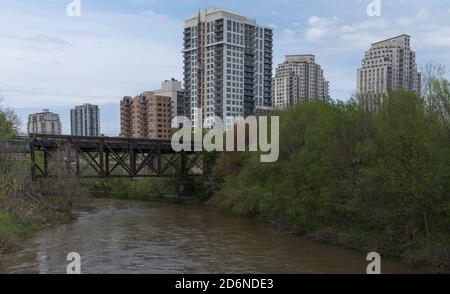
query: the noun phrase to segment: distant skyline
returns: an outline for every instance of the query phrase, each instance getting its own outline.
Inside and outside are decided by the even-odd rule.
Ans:
[[[274,68],[283,61],[284,55],[303,54],[314,54],[330,83],[330,96],[334,99],[346,100],[356,89],[356,71],[371,43],[405,33],[410,35],[412,49],[416,52],[419,67],[430,60],[443,64],[450,70],[450,5],[448,0],[383,0],[380,17],[369,17],[365,11],[370,0],[348,0],[344,1],[326,0],[240,0],[214,1],[192,0],[81,0],[82,8],[80,17],[68,17],[65,8],[72,1],[66,0],[0,0],[1,15],[0,20],[0,96],[5,97],[1,105],[14,108],[21,118],[24,131],[28,114],[38,112],[46,108],[61,115],[64,133],[70,133],[70,108],[85,103],[99,104],[102,114],[102,132],[108,135],[118,135],[120,131],[119,102],[124,95],[133,96],[146,90],[158,89],[162,81],[172,78],[182,80],[182,41],[184,20],[200,9],[214,6],[242,13],[274,28]]]

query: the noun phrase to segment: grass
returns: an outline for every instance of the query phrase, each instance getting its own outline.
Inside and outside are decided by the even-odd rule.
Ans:
[[[29,225],[21,224],[18,222],[11,216],[3,212],[0,212],[0,252],[3,252],[10,248],[15,246],[20,240],[22,240],[31,233],[34,229],[34,225]]]
[[[30,237],[40,231],[49,227],[59,224],[66,223],[72,220],[72,216],[67,213],[57,212],[50,216],[49,218],[40,220],[32,223],[22,223],[12,216],[4,212],[0,212],[0,254],[10,250],[13,250],[19,247],[20,242]]]

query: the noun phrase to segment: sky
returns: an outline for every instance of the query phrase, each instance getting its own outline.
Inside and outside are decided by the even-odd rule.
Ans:
[[[445,65],[450,71],[450,0],[381,0],[380,16],[368,16],[367,7],[373,0],[139,0],[81,0],[81,16],[71,16],[67,15],[67,7],[73,0],[0,0],[0,97],[4,97],[1,106],[13,108],[22,120],[24,130],[28,114],[38,112],[45,108],[60,114],[64,133],[70,133],[70,108],[83,103],[99,104],[101,111],[101,132],[107,135],[118,135],[120,131],[119,101],[124,95],[134,96],[146,90],[159,89],[161,81],[172,78],[182,80],[182,44],[184,20],[200,9],[214,6],[239,12],[256,19],[259,24],[274,27],[274,68],[289,54],[313,54],[324,70],[326,79],[330,81],[330,94],[334,100],[347,100],[356,89],[356,70],[360,65],[365,52],[372,43],[405,33],[412,36],[411,45],[417,56],[417,61],[419,68],[430,60]]]

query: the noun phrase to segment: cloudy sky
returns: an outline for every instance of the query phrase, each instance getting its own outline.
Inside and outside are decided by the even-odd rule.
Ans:
[[[199,9],[214,6],[241,12],[256,19],[258,23],[272,26],[274,30],[274,65],[281,63],[285,54],[298,54],[311,53],[316,55],[317,62],[321,64],[331,85],[331,94],[334,99],[346,100],[355,89],[356,69],[361,63],[364,51],[374,42],[404,33],[412,35],[412,47],[416,51],[419,66],[430,60],[444,64],[450,70],[450,0],[381,0],[381,16],[369,17],[366,11],[367,6],[372,0],[156,0],[81,0],[81,17],[68,17],[66,10],[69,0],[0,0],[0,94],[3,98],[3,106],[13,107],[25,123],[27,114],[46,108],[59,113],[63,121],[63,129],[66,134],[70,131],[69,109],[75,105],[88,102],[101,105],[102,132],[108,135],[119,135],[119,101],[123,95],[135,95],[143,91],[158,88],[162,80],[173,78],[182,79],[182,43],[183,21]]]

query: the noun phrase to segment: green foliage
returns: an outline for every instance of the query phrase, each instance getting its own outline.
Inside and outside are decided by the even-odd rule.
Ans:
[[[12,137],[15,133],[15,129],[13,124],[8,118],[5,112],[1,111],[1,108],[0,111],[0,139],[3,139]]]
[[[242,167],[237,172],[221,162],[231,155],[225,154],[218,159],[217,173],[223,176],[224,182],[217,194],[210,202],[232,209],[236,213],[256,216],[262,221],[274,223],[299,233],[316,234],[332,229],[336,242],[361,248],[374,248],[385,254],[404,256],[422,249],[422,244],[443,244],[444,252],[433,260],[435,265],[448,267],[450,224],[450,136],[446,136],[449,117],[444,115],[413,93],[398,90],[388,96],[377,113],[367,112],[352,100],[346,103],[304,102],[276,115],[280,115],[280,160],[274,164],[260,163],[258,154],[243,154]]]
[[[79,188],[78,181],[71,177],[59,177],[32,183],[29,171],[29,160],[25,157],[11,156],[0,151],[0,253],[15,246],[32,233],[51,224],[63,223],[70,220],[78,205],[83,192]],[[12,110],[0,108],[0,139],[6,139],[16,136],[19,124],[19,120]],[[42,164],[42,155],[38,153],[36,164]],[[63,157],[62,151],[57,153]]]
[[[13,243],[17,242],[18,236],[22,235],[24,230],[23,225],[19,225],[15,224],[14,219],[9,215],[5,213],[0,211],[0,254],[5,248],[9,248]]]
[[[32,222],[25,222],[5,212],[0,211],[0,254],[10,249],[18,246],[22,240],[30,236],[36,232],[43,229],[55,224],[67,223],[72,219],[72,215],[68,213],[62,212],[56,212],[47,218],[38,217]]]
[[[161,197],[165,195],[177,195],[176,185],[173,180],[162,178],[147,178],[135,180],[124,178],[122,179],[117,179],[99,180],[87,182],[84,183],[93,197],[117,199],[140,200],[149,200]]]

